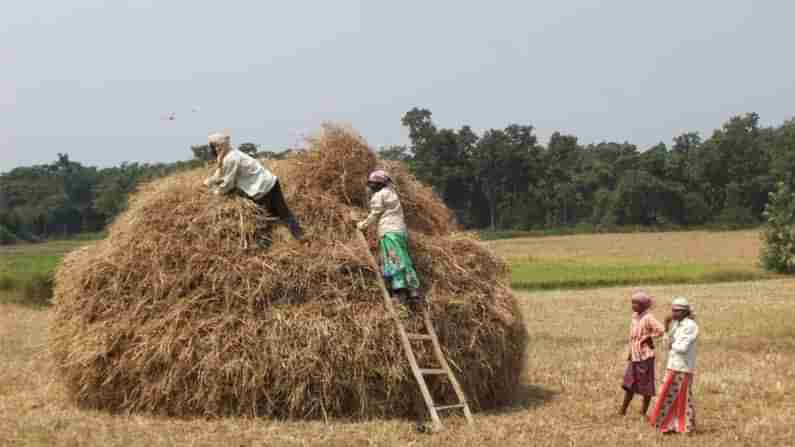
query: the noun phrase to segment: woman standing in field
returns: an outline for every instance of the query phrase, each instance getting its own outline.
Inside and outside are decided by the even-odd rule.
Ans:
[[[664,327],[649,311],[653,301],[651,296],[644,292],[638,291],[631,296],[631,305],[633,311],[629,335],[629,344],[628,363],[626,368],[622,387],[625,391],[624,401],[620,410],[620,415],[625,415],[629,405],[635,394],[640,394],[643,398],[641,414],[645,416],[648,410],[651,399],[655,393],[655,356],[653,338],[662,336],[664,332]]]
[[[373,193],[370,202],[370,212],[366,219],[359,222],[356,227],[363,232],[373,223],[378,222],[379,249],[383,265],[383,276],[387,285],[394,295],[402,302],[413,304],[420,302],[421,298],[418,291],[420,286],[419,280],[409,253],[407,228],[401,203],[399,198],[393,187],[392,182],[387,173],[382,170],[376,170],[368,176],[368,186]]]
[[[649,421],[658,430],[664,433],[687,433],[693,431],[696,425],[694,405],[692,395],[693,374],[695,369],[696,357],[696,346],[699,330],[687,299],[682,297],[678,297],[673,300],[672,307],[672,314],[666,318],[666,335],[670,348],[666,375]]]

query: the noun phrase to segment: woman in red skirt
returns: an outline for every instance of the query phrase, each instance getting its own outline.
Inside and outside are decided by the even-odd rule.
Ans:
[[[659,431],[665,433],[685,433],[692,432],[696,427],[695,411],[693,399],[693,374],[695,369],[696,351],[696,343],[699,331],[687,299],[680,297],[673,299],[672,314],[666,320],[667,337],[670,348],[666,374],[649,421]]]

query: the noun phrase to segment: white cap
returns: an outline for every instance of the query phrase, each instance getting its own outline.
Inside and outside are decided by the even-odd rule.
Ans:
[[[208,142],[212,144],[216,144],[220,145],[227,144],[230,142],[230,137],[227,135],[220,133],[214,133],[208,136]]]
[[[672,302],[672,308],[677,309],[690,309],[690,307],[689,303],[687,299],[683,297],[675,297]]]

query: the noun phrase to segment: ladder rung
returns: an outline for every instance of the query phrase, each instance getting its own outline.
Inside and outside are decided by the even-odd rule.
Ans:
[[[432,340],[433,338],[430,334],[426,334],[406,333],[407,337],[411,340]]]
[[[448,372],[444,369],[420,369],[420,373],[424,375],[446,375],[447,373]]]
[[[459,408],[463,408],[467,405],[462,403],[462,404],[447,405],[441,406],[434,406],[435,410],[445,410]]]

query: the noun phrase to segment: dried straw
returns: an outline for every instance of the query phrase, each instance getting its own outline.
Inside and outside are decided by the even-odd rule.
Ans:
[[[246,198],[216,198],[199,186],[209,169],[180,173],[145,186],[131,199],[130,208],[113,223],[106,239],[67,256],[56,272],[55,315],[51,329],[51,351],[71,396],[80,406],[126,412],[149,412],[172,415],[241,415],[301,418],[349,417],[364,418],[415,413],[420,397],[377,287],[378,273],[369,268],[366,253],[355,241],[350,212],[366,213],[365,177],[375,166],[389,166],[398,184],[411,231],[411,250],[430,302],[432,316],[442,342],[475,408],[493,407],[506,401],[514,389],[523,368],[527,336],[516,301],[502,282],[507,266],[476,240],[452,233],[451,214],[428,188],[420,184],[401,167],[380,162],[361,137],[344,128],[327,124],[306,150],[284,161],[268,163],[284,185],[287,201],[304,226],[308,243],[295,243],[281,227],[273,227],[264,212]],[[409,330],[420,330],[420,320],[406,313]],[[429,348],[418,346],[418,355],[427,365],[431,358]],[[442,383],[432,385],[438,394],[451,394]]]

